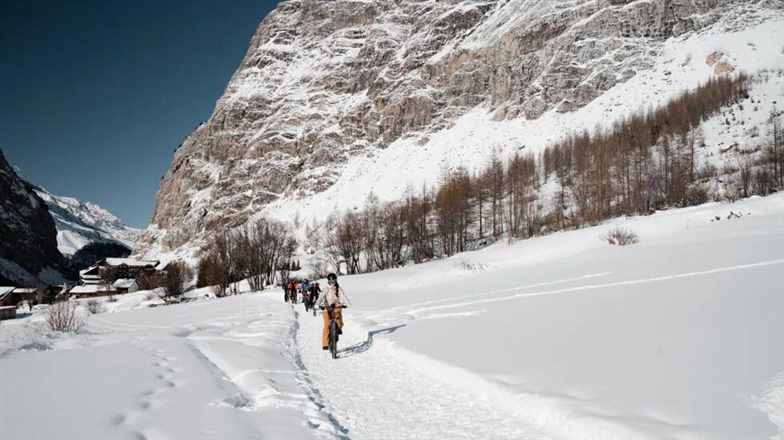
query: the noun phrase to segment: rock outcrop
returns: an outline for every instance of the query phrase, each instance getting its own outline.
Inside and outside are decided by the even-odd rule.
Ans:
[[[145,246],[172,250],[219,227],[242,225],[257,211],[279,198],[297,198],[320,192],[336,182],[349,158],[372,149],[383,149],[401,137],[429,135],[454,123],[457,118],[478,106],[484,106],[496,120],[535,119],[549,111],[568,112],[581,108],[611,88],[654,66],[657,49],[664,40],[708,27],[729,11],[765,3],[734,0],[452,0],[440,1],[406,0],[284,0],[264,19],[252,39],[246,55],[208,121],[200,125],[176,151],[170,168],[162,180],[152,224],[144,239]]]

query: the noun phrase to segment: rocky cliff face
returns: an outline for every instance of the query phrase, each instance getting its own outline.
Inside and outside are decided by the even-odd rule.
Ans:
[[[19,177],[0,151],[0,277],[15,284],[33,286],[45,283],[55,283],[62,282],[66,264],[63,257],[57,249],[56,231],[54,222],[45,203],[35,192],[32,186]]]
[[[300,198],[324,191],[340,178],[349,159],[393,148],[397,140],[414,138],[424,149],[439,130],[450,129],[458,118],[479,107],[494,121],[535,120],[548,112],[564,113],[578,110],[612,88],[654,68],[664,41],[708,28],[727,15],[755,17],[767,8],[781,8],[779,2],[728,0],[338,0],[285,0],[261,23],[240,66],[218,102],[211,118],[196,129],[176,152],[170,168],[161,183],[152,224],[144,239],[145,246],[157,245],[164,250],[175,248],[218,227],[240,225],[270,203]],[[726,26],[742,26],[742,22],[727,21]]]

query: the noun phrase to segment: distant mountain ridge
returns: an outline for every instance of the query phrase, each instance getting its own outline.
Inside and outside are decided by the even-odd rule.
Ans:
[[[126,225],[117,217],[107,210],[93,203],[81,201],[71,197],[55,196],[39,186],[35,192],[47,205],[57,228],[57,247],[63,255],[71,256],[90,243],[116,243],[133,250],[137,239],[142,231]]]
[[[74,198],[57,196],[24,180],[13,166],[9,164],[0,149],[0,285],[5,284],[32,286],[63,283],[67,280],[74,280],[79,269],[101,258],[127,256],[135,247],[135,242],[141,231],[126,225],[112,213],[95,204],[82,202]]]

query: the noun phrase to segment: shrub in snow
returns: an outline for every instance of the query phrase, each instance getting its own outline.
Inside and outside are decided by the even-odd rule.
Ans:
[[[487,269],[486,265],[482,263],[474,263],[469,261],[465,259],[461,259],[458,263],[458,266],[462,269],[468,271],[483,271]]]
[[[704,187],[700,185],[694,185],[687,190],[686,195],[686,201],[687,205],[691,206],[700,205],[706,203],[710,200],[710,196],[708,190]]]
[[[90,313],[93,314],[103,313],[104,309],[103,305],[98,301],[96,300],[90,300],[87,304],[87,308]]]
[[[51,330],[62,332],[76,332],[82,327],[84,323],[77,310],[78,306],[76,302],[62,301],[51,305],[48,310],[47,323]]]
[[[630,230],[621,228],[614,228],[607,233],[603,238],[605,240],[611,245],[625,246],[635,244],[639,242],[639,238],[636,233]]]

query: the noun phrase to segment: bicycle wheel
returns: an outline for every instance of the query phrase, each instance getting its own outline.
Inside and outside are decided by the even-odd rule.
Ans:
[[[338,341],[338,326],[336,320],[332,320],[330,324],[329,341],[329,348],[333,359],[337,359],[338,351],[337,345]]]

